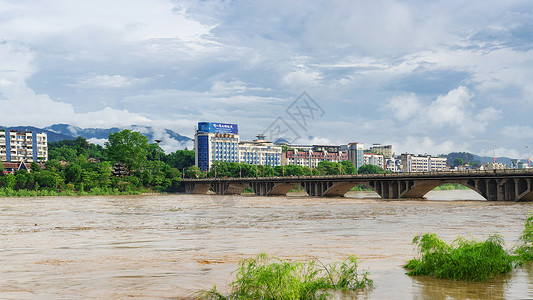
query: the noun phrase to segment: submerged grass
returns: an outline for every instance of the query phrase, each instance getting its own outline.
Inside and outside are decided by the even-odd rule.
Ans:
[[[426,235],[414,237],[413,243],[418,245],[421,258],[409,261],[405,268],[411,270],[407,275],[428,275],[437,278],[442,278],[467,281],[480,281],[489,279],[501,274],[510,272],[518,262],[516,257],[506,252],[503,247],[503,241],[501,237],[497,235],[491,235],[486,241],[480,242],[461,238],[457,239],[450,245],[440,239],[434,234],[424,234]]]
[[[485,241],[481,242],[470,239],[458,238],[451,245],[439,239],[435,233],[415,237],[412,242],[419,247],[420,258],[411,260],[403,267],[409,270],[408,275],[423,275],[456,280],[471,281],[483,281],[502,274],[508,273],[515,267],[524,263],[533,261],[533,215],[530,215],[525,222],[524,229],[520,238],[520,244],[516,246],[514,251],[509,252],[504,249],[504,243],[502,237],[498,235],[492,235]]]
[[[529,262],[533,261],[533,213],[525,221],[524,229],[520,238],[520,242],[522,243],[517,246],[515,252],[518,256],[520,260],[525,262]]]
[[[287,261],[261,253],[257,257],[240,261],[239,268],[235,271],[236,279],[229,285],[232,292],[228,295],[223,295],[217,291],[216,286],[211,290],[198,292],[199,299],[327,299],[327,290],[356,290],[373,284],[372,280],[368,278],[368,271],[360,274],[357,269],[357,257],[351,256],[342,262],[323,265],[319,260],[299,261]]]

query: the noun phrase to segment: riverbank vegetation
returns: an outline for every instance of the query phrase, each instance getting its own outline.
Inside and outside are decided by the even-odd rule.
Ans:
[[[127,130],[109,134],[109,138],[104,147],[89,143],[79,136],[76,140],[66,140],[55,143],[49,143],[49,160],[45,163],[43,168],[37,163],[31,163],[30,171],[22,169],[13,174],[6,173],[0,166],[0,197],[53,196],[138,194],[150,192],[177,192],[181,186],[182,170],[194,165],[194,151],[185,149],[174,152],[167,155],[156,143],[150,144],[147,138],[140,133]]]
[[[409,270],[408,275],[432,276],[436,278],[469,281],[483,281],[499,275],[508,273],[515,267],[524,263],[533,261],[533,214],[527,218],[518,245],[514,247],[514,251],[505,250],[502,237],[498,235],[492,235],[486,240],[481,242],[471,239],[458,238],[453,243],[449,244],[438,238],[436,234],[425,234],[414,238],[412,243],[418,246],[420,258],[411,260],[403,267]]]
[[[335,290],[354,291],[372,285],[372,280],[368,278],[368,272],[359,273],[356,257],[351,256],[342,262],[325,265],[316,259],[305,261],[289,261],[269,256],[263,253],[254,258],[242,260],[235,272],[235,279],[229,286],[232,292],[228,295],[224,295],[217,291],[216,286],[211,290],[199,292],[199,299],[326,299],[330,292]]]

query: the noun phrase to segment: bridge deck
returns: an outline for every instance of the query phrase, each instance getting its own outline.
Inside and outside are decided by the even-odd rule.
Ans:
[[[403,198],[421,198],[430,190],[445,183],[458,183],[466,186],[476,191],[488,200],[529,201],[533,201],[533,170],[493,170],[489,171],[443,172],[384,173],[378,174],[302,176],[256,177],[230,178],[200,178],[196,179],[184,178],[183,182],[188,193],[206,193],[209,189],[213,190],[218,194],[224,194],[228,193],[237,194],[243,191],[247,187],[251,187],[257,195],[274,195],[283,194],[295,186],[302,186],[310,196],[342,196],[356,185],[363,184],[371,188],[384,198],[398,199]]]

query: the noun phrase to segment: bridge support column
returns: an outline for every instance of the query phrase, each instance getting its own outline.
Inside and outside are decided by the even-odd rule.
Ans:
[[[215,193],[220,195],[227,194],[240,194],[250,185],[246,183],[240,183],[216,182],[212,184],[212,188],[214,189]]]
[[[189,182],[185,182],[185,191],[186,193],[195,194],[207,194],[207,193],[211,187],[211,184],[199,183]]]
[[[263,182],[254,182],[250,184],[256,195],[263,196],[286,195],[293,188],[299,184],[295,183],[283,183]]]

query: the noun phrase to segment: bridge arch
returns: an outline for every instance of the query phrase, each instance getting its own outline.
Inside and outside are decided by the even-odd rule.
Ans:
[[[479,190],[475,184],[475,181],[465,180],[433,180],[429,181],[407,180],[397,181],[399,180],[393,180],[389,181],[370,181],[367,185],[385,199],[397,199],[401,198],[406,199],[423,199],[426,194],[437,187],[447,183],[455,183],[463,185],[473,190],[486,199],[486,195],[484,195],[482,191]]]

